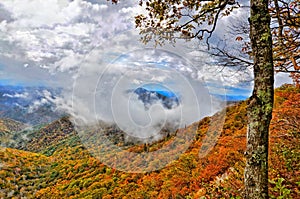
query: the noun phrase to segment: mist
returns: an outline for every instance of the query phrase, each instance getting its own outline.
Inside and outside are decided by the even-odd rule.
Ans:
[[[75,122],[78,126],[86,126],[93,125],[100,121],[116,125],[130,137],[135,137],[142,140],[156,140],[161,138],[160,131],[164,128],[168,128],[175,131],[176,129],[185,127],[197,121],[206,116],[211,115],[220,110],[224,107],[225,103],[215,98],[210,92],[206,84],[199,76],[199,70],[189,60],[175,52],[168,49],[134,46],[128,46],[126,42],[126,37],[122,37],[125,40],[119,40],[118,46],[127,47],[118,51],[110,41],[110,48],[103,49],[103,48],[94,49],[82,64],[74,85],[72,97],[72,109]],[[180,100],[178,106],[174,106],[170,109],[163,106],[161,102],[157,101],[146,108],[144,103],[140,100],[134,90],[149,84],[163,86],[173,93],[177,95]],[[121,41],[124,45],[119,45]]]

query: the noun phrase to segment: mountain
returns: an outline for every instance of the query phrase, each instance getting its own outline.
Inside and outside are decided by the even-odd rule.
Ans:
[[[16,121],[12,119],[6,118],[0,118],[0,134],[3,133],[7,133],[16,132],[21,130],[27,127],[27,125],[20,122]]]
[[[56,89],[45,87],[26,87],[20,86],[0,85],[0,118],[9,118],[25,123],[29,124],[34,125],[51,122],[65,115],[65,113],[56,109],[56,105],[52,102],[59,93],[60,95],[61,89]]]
[[[236,102],[245,100],[250,96],[238,95],[227,95],[211,94],[215,97],[220,100],[230,102],[228,103],[232,102]]]
[[[12,138],[14,133],[17,132],[18,132],[28,127],[28,125],[22,123],[11,119],[5,118],[0,118],[0,146],[7,146],[13,141]]]
[[[224,110],[211,117],[207,117],[198,122],[177,131],[154,143],[128,145],[124,147],[124,151],[129,151],[138,155],[134,158],[130,156],[118,159],[114,154],[102,154],[107,156],[107,160],[115,161],[133,171],[137,171],[141,165],[145,165],[144,155],[148,152],[154,152],[169,146],[170,150],[166,153],[157,153],[152,163],[145,166],[155,171],[140,173],[126,173],[104,165],[100,160],[90,154],[92,148],[101,153],[105,144],[97,149],[97,145],[87,148],[79,134],[73,131],[71,123],[65,118],[32,130],[33,135],[40,138],[29,142],[24,150],[8,148],[0,148],[1,169],[0,174],[0,198],[129,198],[242,198],[243,180],[243,175],[245,163],[244,152],[246,148],[247,115],[246,111],[247,101],[242,101],[231,105]],[[300,177],[300,148],[299,144],[300,108],[300,89],[290,85],[286,85],[276,90],[273,117],[270,128],[269,187],[271,198],[297,198],[300,194],[299,187]],[[185,152],[169,163],[166,167],[156,170],[158,166],[166,161],[185,144],[185,135],[191,133],[195,136]],[[110,139],[114,139],[113,134],[119,132],[109,125],[103,131],[109,130]],[[227,113],[223,126],[218,120],[222,113]],[[99,132],[92,134],[86,133],[97,141]],[[222,128],[219,137],[216,131],[221,125]],[[64,129],[69,129],[67,136],[65,136]],[[210,146],[213,150],[204,153]],[[175,137],[179,143],[174,145]]]
[[[159,102],[163,105],[164,108],[171,109],[178,106],[180,102],[179,98],[176,94],[171,91],[166,89],[148,88],[142,87],[140,87],[136,89],[135,88],[134,93],[138,95],[138,99],[142,101],[144,104],[146,109],[147,109],[152,105]]]
[[[9,137],[10,141],[11,142],[1,143],[2,146],[24,150],[34,152],[40,152],[44,150],[49,146],[58,144],[61,141],[66,139],[70,136],[75,135],[75,130],[73,125],[67,117],[63,117],[46,125],[28,126],[25,128],[19,129],[16,131],[11,132]]]

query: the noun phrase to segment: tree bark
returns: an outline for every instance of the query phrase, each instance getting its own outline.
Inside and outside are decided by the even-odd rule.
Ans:
[[[251,11],[249,20],[250,24],[250,37],[252,49],[252,54],[254,61],[254,89],[247,108],[248,120],[247,141],[245,174],[245,186],[244,197],[248,199],[263,199],[268,198],[268,150],[269,126],[272,115],[274,92],[273,84],[274,80],[274,74],[272,54],[272,37],[270,29],[270,16],[268,10],[268,0],[250,0]]]

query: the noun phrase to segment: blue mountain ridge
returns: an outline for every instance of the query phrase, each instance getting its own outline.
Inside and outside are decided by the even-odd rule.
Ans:
[[[147,109],[153,104],[160,102],[165,108],[170,109],[177,107],[180,103],[180,99],[176,94],[169,90],[158,88],[150,88],[140,87],[136,89],[133,92],[138,95],[138,99],[142,101],[144,104],[146,109]]]
[[[56,106],[52,102],[43,100],[47,102],[41,104],[32,110],[33,105],[34,107],[34,102],[40,101],[45,98],[42,92],[46,90],[51,93],[52,97],[58,95],[63,90],[59,88],[56,89],[47,87],[28,87],[5,85],[0,85],[0,118],[9,118],[25,123],[29,124],[34,125],[51,122],[61,117],[66,114],[61,111],[56,110]]]

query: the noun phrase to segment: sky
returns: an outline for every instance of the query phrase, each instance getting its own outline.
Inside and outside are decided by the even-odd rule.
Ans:
[[[206,110],[194,115],[208,115],[218,110],[219,106],[207,108],[207,104],[214,104],[211,100],[211,94],[237,96],[245,98],[251,95],[252,83],[246,80],[251,79],[251,69],[241,72],[228,68],[221,71],[210,63],[216,62],[211,56],[198,50],[208,48],[203,45],[199,47],[199,42],[189,42],[179,41],[174,45],[167,45],[154,49],[152,44],[144,45],[139,40],[140,36],[134,25],[134,15],[145,12],[139,7],[138,1],[122,1],[117,5],[113,5],[109,2],[96,0],[1,0],[0,7],[0,84],[35,85],[40,85],[52,87],[60,87],[66,90],[63,96],[57,96],[57,102],[61,107],[72,111],[74,115],[79,113],[86,122],[91,116],[109,120],[108,115],[113,115],[113,111],[107,114],[106,107],[110,107],[114,95],[118,100],[123,98],[119,94],[126,90],[136,88],[144,84],[154,83],[162,85],[186,96],[187,100],[182,103],[190,111],[201,107]],[[226,32],[226,26],[236,17],[247,15],[244,10],[238,10],[229,17],[221,19],[214,35],[215,38],[222,38]],[[275,84],[277,86],[290,80],[284,75],[278,75]],[[200,99],[202,105],[195,108],[189,104],[199,104]],[[197,118],[185,118],[186,122],[191,122]],[[195,98],[195,103],[187,98]],[[101,103],[100,109],[97,103]]]

